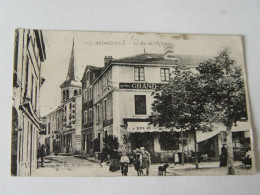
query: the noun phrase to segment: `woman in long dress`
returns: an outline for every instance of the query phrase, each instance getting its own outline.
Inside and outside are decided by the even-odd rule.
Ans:
[[[180,160],[179,162],[179,157],[177,152],[175,152],[174,155],[174,162],[176,166],[177,162],[179,165]]]

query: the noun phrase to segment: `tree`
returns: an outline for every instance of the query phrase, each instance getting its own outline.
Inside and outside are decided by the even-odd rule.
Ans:
[[[204,95],[207,99],[207,103],[214,114],[212,117],[215,123],[222,123],[226,128],[227,153],[228,169],[228,174],[235,174],[235,170],[233,164],[232,132],[231,130],[233,125],[236,125],[236,122],[242,118],[247,119],[247,112],[245,90],[243,75],[241,68],[236,65],[235,61],[231,59],[229,55],[229,51],[225,49],[216,57],[214,59],[208,60],[200,64],[197,68],[200,74],[200,79],[203,87]]]
[[[205,115],[205,96],[202,95],[203,93],[201,84],[197,73],[193,73],[190,69],[182,65],[177,65],[173,72],[173,76],[167,85],[163,86],[161,89],[157,89],[153,95],[155,99],[152,105],[152,112],[150,116],[151,122],[154,126],[162,126],[168,128],[177,128],[183,130],[191,130],[194,136],[195,146],[195,160],[196,168],[198,168],[197,144],[196,133],[197,130],[201,130],[205,128],[205,123],[207,115]]]
[[[112,149],[113,149],[117,150],[119,146],[118,138],[112,135],[108,135],[108,136],[103,138],[103,143],[110,147]]]

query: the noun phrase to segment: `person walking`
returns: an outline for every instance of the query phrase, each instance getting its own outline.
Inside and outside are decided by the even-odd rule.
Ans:
[[[149,174],[149,170],[151,162],[150,155],[150,153],[143,147],[140,148],[140,149],[142,157],[141,160],[141,167],[142,169],[146,169],[146,176],[150,175]]]
[[[143,172],[141,166],[140,167],[141,161],[141,157],[142,159],[140,151],[137,147],[136,150],[133,150],[134,156],[134,158],[133,156],[135,170],[137,171],[138,176],[142,175]]]
[[[46,151],[45,146],[43,143],[40,149],[39,154],[39,155],[41,159],[41,167],[44,167],[44,163],[46,155]]]
[[[107,161],[108,160],[109,150],[109,146],[108,148],[107,144],[105,144],[103,149],[101,153],[101,159],[99,165],[100,163],[101,169],[102,167],[102,163]]]

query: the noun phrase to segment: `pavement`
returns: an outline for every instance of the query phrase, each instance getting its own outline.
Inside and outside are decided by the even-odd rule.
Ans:
[[[121,176],[120,170],[116,172],[109,172],[109,166],[104,163],[102,167],[98,164],[98,160],[92,158],[88,158],[88,159],[70,156],[48,156],[46,159],[45,167],[41,167],[35,171],[32,175],[34,177],[117,177]],[[222,175],[227,175],[227,167],[219,167],[219,162],[200,162],[199,165],[199,169],[196,169],[194,164],[189,164],[189,163],[182,165],[177,164],[176,166],[172,163],[169,164],[169,168],[167,170],[167,176],[185,176]],[[252,174],[252,169],[244,167],[240,161],[235,161],[234,165],[236,169],[236,175],[245,175]],[[158,176],[158,166],[163,165],[163,163],[159,164],[152,164],[150,167],[150,172],[149,176]],[[130,164],[128,171],[128,176],[138,176],[133,166]]]

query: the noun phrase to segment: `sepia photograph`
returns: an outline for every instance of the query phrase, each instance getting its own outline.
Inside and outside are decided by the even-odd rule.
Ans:
[[[26,177],[101,177],[194,176],[245,175],[256,174],[251,119],[247,83],[244,44],[243,36],[235,35],[210,35],[120,32],[62,31],[31,29],[16,29],[14,35],[12,100],[11,159],[10,171],[11,176]]]

